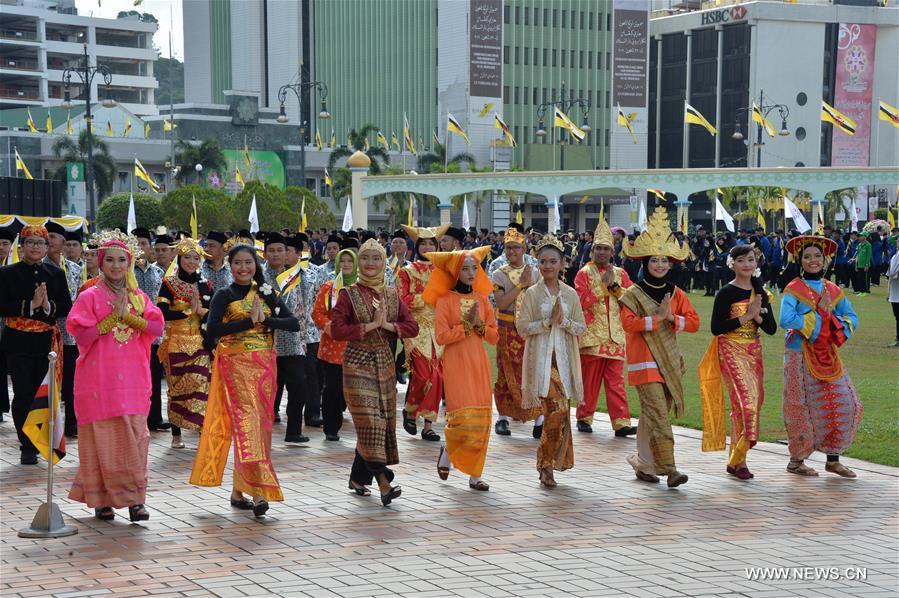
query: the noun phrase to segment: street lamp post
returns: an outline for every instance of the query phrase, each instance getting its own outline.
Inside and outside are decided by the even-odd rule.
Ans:
[[[307,186],[305,173],[306,161],[305,153],[306,141],[305,137],[307,124],[304,118],[305,110],[305,97],[307,92],[311,90],[317,91],[320,98],[321,108],[318,115],[320,119],[327,120],[331,118],[331,113],[327,110],[326,101],[328,94],[328,88],[324,82],[316,81],[307,81],[305,75],[301,75],[301,81],[282,85],[278,92],[278,99],[280,103],[280,111],[277,121],[283,124],[289,121],[286,114],[285,103],[288,91],[292,91],[297,98],[299,105],[301,128],[300,174],[303,188]]]
[[[63,79],[65,83],[63,108],[69,109],[72,105],[70,89],[72,74],[76,75],[81,81],[83,89],[82,94],[84,98],[86,107],[85,118],[88,124],[87,147],[86,183],[88,195],[88,208],[90,221],[95,223],[97,208],[93,183],[94,179],[93,166],[93,133],[91,107],[91,90],[93,79],[98,73],[102,75],[106,90],[106,96],[102,103],[104,107],[110,108],[115,106],[116,102],[112,97],[110,87],[112,79],[110,70],[104,65],[91,67],[86,42],[83,46],[82,64],[75,68],[66,68],[63,73]]]
[[[199,186],[203,186],[202,177],[203,166],[200,162],[195,165],[195,171],[197,172],[197,176],[198,178],[197,183]]]
[[[770,104],[765,104],[764,90],[761,90],[758,106],[765,120],[772,111],[777,110],[781,119],[782,125],[778,135],[781,136],[789,136],[790,133],[787,127],[787,119],[789,116],[789,109],[786,105],[774,103]],[[741,116],[751,115],[752,107],[747,108],[741,107],[736,110],[736,116],[735,130],[731,138],[738,141],[744,140],[744,136],[741,129]],[[763,124],[760,122],[756,122],[757,128],[757,138],[756,142],[757,154],[756,167],[761,167],[761,150],[764,145],[763,138]]]
[[[546,131],[544,125],[546,114],[551,107],[554,114],[556,107],[567,114],[568,109],[575,106],[579,108],[582,114],[583,122],[580,127],[586,134],[592,130],[588,123],[588,115],[591,105],[590,101],[579,97],[566,99],[565,96],[565,82],[563,81],[561,85],[561,98],[555,101],[553,89],[553,96],[550,102],[545,102],[537,106],[538,128],[535,134],[542,139],[546,136]],[[560,132],[560,170],[565,170],[564,160],[565,132]]]

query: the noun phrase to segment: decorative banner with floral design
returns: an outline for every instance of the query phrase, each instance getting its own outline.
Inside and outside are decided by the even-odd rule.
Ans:
[[[839,29],[834,99],[833,106],[856,122],[856,133],[850,136],[834,129],[832,133],[832,143],[831,166],[868,166],[870,154],[873,82],[877,26],[841,23]]]

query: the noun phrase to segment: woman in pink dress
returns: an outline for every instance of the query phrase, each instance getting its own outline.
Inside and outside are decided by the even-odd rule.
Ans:
[[[138,254],[137,239],[117,232],[104,234],[98,253],[101,275],[99,282],[79,295],[67,319],[67,329],[76,339],[80,354],[76,364],[74,394],[76,415],[79,421],[79,468],[68,497],[94,508],[97,519],[108,520],[115,518],[114,508],[128,508],[130,521],[146,521],[150,516],[144,505],[147,485],[149,436],[146,420],[150,405],[151,383],[149,361],[151,344],[162,332],[164,325],[162,314],[147,295],[139,289],[133,272],[134,256]]]

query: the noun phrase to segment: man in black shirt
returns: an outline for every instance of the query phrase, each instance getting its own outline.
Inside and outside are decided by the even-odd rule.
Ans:
[[[48,370],[48,353],[52,350],[63,351],[57,319],[68,316],[72,304],[65,275],[61,269],[43,261],[47,254],[49,235],[44,226],[27,226],[19,233],[22,240],[22,262],[0,268],[0,316],[4,316],[6,325],[0,337],[0,348],[7,356],[8,369],[12,378],[14,397],[12,403],[13,418],[21,446],[21,464],[37,464],[37,449],[22,429],[38,390]]]

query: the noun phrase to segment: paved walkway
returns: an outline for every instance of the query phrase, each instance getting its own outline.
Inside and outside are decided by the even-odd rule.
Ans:
[[[346,486],[354,445],[353,425],[347,420],[339,443],[325,442],[320,429],[310,430],[311,442],[297,447],[283,444],[284,423],[275,426],[274,461],[286,498],[261,522],[229,506],[230,473],[226,473],[225,488],[201,489],[186,484],[198,437],[185,432],[188,450],[171,450],[167,433],[153,433],[150,460],[149,522],[131,525],[123,509],[112,523],[97,521],[86,507],[65,499],[77,466],[77,444],[58,470],[56,493],[67,522],[78,526],[78,535],[54,540],[20,540],[15,531],[28,525],[44,494],[45,466],[20,466],[12,423],[0,423],[0,517],[0,594],[7,596],[346,596],[614,596],[891,597],[897,595],[897,506],[899,474],[896,469],[845,459],[860,475],[854,482],[825,474],[818,454],[812,461],[823,477],[806,479],[786,474],[785,446],[762,444],[749,455],[756,478],[747,484],[724,474],[724,453],[701,454],[698,431],[678,429],[676,456],[691,482],[675,490],[636,481],[624,458],[634,447],[634,440],[613,438],[607,419],[598,419],[593,436],[575,433],[575,469],[557,475],[559,487],[551,491],[538,486],[530,425],[514,425],[512,437],[492,437],[485,476],[493,488],[487,494],[468,489],[466,476],[456,473],[442,483],[434,471],[438,445],[399,432],[402,464],[395,470],[404,495],[386,509],[376,499],[351,495]],[[748,579],[748,567],[780,568],[789,579]]]

